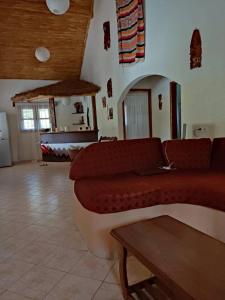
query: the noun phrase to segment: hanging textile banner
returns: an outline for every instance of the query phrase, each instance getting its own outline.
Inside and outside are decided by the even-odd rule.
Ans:
[[[118,33],[119,41],[119,62],[122,64],[128,64],[136,62],[144,59],[145,55],[145,26],[144,21],[143,0],[116,0],[117,10]]]

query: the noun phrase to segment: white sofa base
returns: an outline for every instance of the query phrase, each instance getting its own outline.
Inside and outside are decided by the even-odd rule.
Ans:
[[[114,258],[117,254],[116,245],[116,241],[111,237],[110,232],[113,228],[141,220],[156,217],[162,215],[169,215],[199,230],[224,242],[225,242],[225,213],[220,211],[204,207],[186,204],[181,204],[161,205],[110,214],[99,214],[89,211],[82,206],[75,196],[75,206],[76,224],[87,244],[88,249],[95,255],[102,258]]]

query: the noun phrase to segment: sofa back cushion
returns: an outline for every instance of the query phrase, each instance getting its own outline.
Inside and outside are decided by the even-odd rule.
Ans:
[[[164,164],[162,150],[162,145],[159,138],[149,138],[147,139],[130,140],[122,141],[117,141],[93,144],[82,150],[71,164],[70,174],[70,178],[74,180],[76,179],[107,175],[111,175],[151,168],[156,168]]]
[[[212,156],[211,167],[215,169],[224,170],[225,170],[225,138],[215,138],[213,141],[212,152]]]
[[[210,167],[211,153],[211,144],[212,144],[210,139],[205,138],[203,139],[198,139],[176,140],[169,140],[164,142],[163,145],[164,156],[167,164],[178,169],[202,169]]]

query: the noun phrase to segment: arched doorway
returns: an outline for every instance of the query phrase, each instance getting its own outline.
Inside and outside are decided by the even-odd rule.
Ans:
[[[127,89],[121,104],[122,108],[122,119],[123,135],[124,139],[128,139],[150,137],[152,136],[159,137],[163,140],[174,138],[181,138],[181,86],[177,83],[163,76],[157,75],[150,75],[137,81]]]

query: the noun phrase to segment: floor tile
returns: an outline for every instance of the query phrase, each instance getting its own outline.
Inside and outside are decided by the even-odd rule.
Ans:
[[[48,293],[53,287],[65,274],[66,273],[47,268],[39,266],[36,266],[30,270],[27,274],[20,278],[19,282],[23,283],[23,286],[32,290],[35,290]],[[12,287],[13,289],[15,288],[16,290],[16,287]]]
[[[55,251],[55,247],[52,245],[44,243],[36,242],[34,242],[25,247],[23,249],[13,256],[13,258],[18,259],[22,261],[29,262],[27,263],[39,264],[43,263],[43,262],[48,255]]]
[[[72,229],[77,230],[77,227],[73,224],[69,223],[69,221],[67,221],[65,217],[60,216],[53,214],[42,214],[42,216],[38,218],[35,222],[36,225],[46,226],[58,228]]]
[[[49,293],[45,299],[46,300],[92,300],[95,293],[101,284],[101,281],[98,281],[86,278],[86,279],[73,275],[68,274],[64,277],[56,287]]]
[[[3,288],[1,286],[0,289],[0,295],[1,295],[5,292],[7,291]]]
[[[10,238],[0,243],[0,259],[5,259],[10,257],[26,246],[29,242],[24,240],[13,237]]]
[[[18,232],[24,229],[26,226],[25,224],[13,222],[10,223],[2,224],[0,228],[0,240],[2,241],[7,239],[13,236]]]
[[[2,262],[0,262],[0,288],[7,288],[11,286],[14,282],[20,278],[25,274],[30,271],[33,266],[34,265],[30,264],[16,260],[9,259]]]
[[[31,298],[28,298],[18,294],[7,291],[8,292],[3,293],[5,294],[0,295],[0,300],[31,300]]]
[[[35,300],[42,300],[46,295],[48,293],[39,289],[33,289],[28,286],[27,283],[24,283],[20,280],[16,282],[9,288],[9,291],[16,293],[22,296],[31,298]]]
[[[55,247],[54,251],[53,251],[43,260],[42,264],[47,267],[67,272],[71,271],[76,263],[80,260],[82,256],[85,256],[86,252],[87,251],[82,251],[69,249],[61,247]]]
[[[113,263],[112,261],[95,257],[95,256],[89,253],[88,253],[82,257],[70,273],[72,273],[76,275],[90,278],[98,280],[104,280],[106,276],[109,272],[112,267]]]
[[[25,240],[34,241],[38,241],[42,242],[49,241],[50,238],[51,240],[51,236],[55,236],[60,235],[59,229],[58,228],[42,226],[34,224],[34,225],[29,226],[17,234],[17,237]]]
[[[48,242],[58,246],[64,247],[69,249],[82,250],[88,250],[85,242],[82,238],[79,232],[76,230],[60,229],[62,230],[60,230],[54,234],[53,233],[48,241]]]
[[[93,299],[94,300],[122,300],[125,298],[123,298],[121,289],[118,285],[114,284],[107,283],[103,283],[98,290],[95,295]]]
[[[44,168],[35,163],[27,163],[8,168],[0,169],[0,176],[1,180],[0,187],[1,191],[0,196],[0,300],[41,300],[45,299],[64,300],[72,299],[83,300],[99,299],[112,300],[116,297],[120,300],[120,291],[117,285],[102,282],[110,272],[112,266],[112,262],[94,257],[87,251],[87,247],[76,226],[73,184],[68,178],[70,164],[58,163],[53,163]]]

